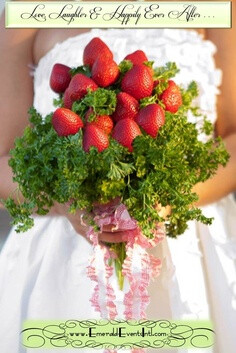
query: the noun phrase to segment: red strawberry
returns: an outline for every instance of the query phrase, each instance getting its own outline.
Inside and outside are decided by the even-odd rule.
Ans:
[[[134,151],[133,150],[132,142],[138,135],[142,135],[139,127],[134,120],[126,118],[119,121],[118,122],[115,126],[113,131],[112,136],[115,140],[125,147],[127,147],[130,152]]]
[[[85,121],[87,122],[86,125],[90,125],[92,124],[98,127],[107,134],[110,134],[113,128],[113,122],[110,116],[106,115],[104,115],[96,116],[94,120],[90,122],[88,122],[89,116],[94,113],[92,108],[89,108],[89,109],[85,115]]]
[[[112,130],[114,125],[112,120],[110,116],[106,115],[101,115],[103,116],[97,116],[95,121],[92,124],[96,125],[98,127],[102,130],[107,134],[110,134]]]
[[[97,89],[98,87],[94,81],[88,77],[83,74],[78,73],[72,78],[70,83],[68,87],[65,92],[64,99],[64,105],[69,105],[70,101],[72,101],[73,102],[82,98],[87,94],[88,90],[89,89],[93,91]]]
[[[147,97],[151,95],[153,88],[153,80],[152,76],[148,67],[144,65],[134,65],[124,76],[121,83],[121,90],[129,94],[138,100]]]
[[[165,106],[165,110],[169,111],[172,113],[176,113],[181,105],[182,105],[182,98],[181,93],[179,88],[174,81],[170,80],[169,79],[167,89],[163,92],[160,98],[164,104]]]
[[[118,122],[120,120],[125,118],[134,119],[138,112],[139,108],[139,104],[137,100],[133,97],[127,93],[123,92],[120,92],[117,96],[117,102],[116,109],[112,116],[114,120],[114,121]]]
[[[87,124],[84,131],[83,142],[83,148],[85,152],[89,152],[91,146],[92,147],[93,146],[97,148],[99,153],[100,152],[101,152],[107,148],[108,148],[109,144],[109,140],[108,135],[99,128],[93,124]]]
[[[155,88],[160,82],[160,80],[154,80],[153,88]]]
[[[133,64],[134,65],[142,65],[143,63],[148,61],[148,59],[145,53],[141,50],[138,50],[128,55],[123,59],[126,60],[130,60]],[[145,65],[147,66],[149,70],[151,75],[153,76],[154,72],[152,67]]]
[[[59,136],[65,136],[72,135],[76,134],[79,130],[79,129],[83,127],[83,123],[79,115],[68,109],[64,108],[58,108],[53,114],[52,120],[52,124],[55,130]]]
[[[70,72],[71,68],[65,65],[57,63],[53,67],[50,78],[50,86],[53,91],[57,93],[63,93],[69,85],[71,78]]]
[[[91,116],[92,119],[94,114],[95,115],[94,111],[92,107],[90,107],[87,111],[85,115],[85,118],[86,124]]]
[[[112,60],[113,59],[113,55],[109,48],[108,47],[100,38],[96,37],[95,37],[87,44],[84,50],[83,57],[83,61],[84,65],[89,65],[91,68],[97,58],[100,57]]]
[[[140,110],[135,120],[139,126],[145,130],[147,134],[148,134],[154,138],[156,137],[159,129],[164,123],[165,121],[165,115],[163,110],[160,105],[156,104],[149,104]]]
[[[145,65],[148,69],[149,71],[151,76],[155,75],[154,74],[154,71],[152,67],[150,66]]]
[[[102,87],[106,87],[112,84],[118,79],[120,71],[118,65],[111,58],[110,60],[99,57],[100,58],[97,58],[92,67],[91,75],[93,80],[97,83],[98,86]]]
[[[65,108],[71,109],[72,107],[73,101],[70,96],[70,93],[68,89],[67,88],[64,94],[63,101],[64,104],[63,104]]]
[[[140,65],[144,63],[142,62],[148,61],[148,59],[145,53],[141,50],[138,50],[128,55],[123,59],[125,60],[129,60],[135,65]]]

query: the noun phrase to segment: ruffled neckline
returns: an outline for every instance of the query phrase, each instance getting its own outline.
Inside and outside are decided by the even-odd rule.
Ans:
[[[93,35],[96,36],[102,35],[105,33],[110,32],[113,34],[118,34],[122,31],[126,31],[126,33],[132,31],[142,31],[142,33],[148,31],[160,31],[162,35],[166,36],[170,38],[181,38],[185,41],[188,36],[190,41],[191,38],[199,39],[205,42],[211,43],[213,47],[214,45],[212,42],[203,38],[203,36],[194,30],[178,29],[149,29],[151,28],[143,29],[130,29],[124,28],[116,29],[112,28],[106,29],[102,29],[92,28],[90,31],[78,34],[74,36],[71,36],[59,42],[55,43],[51,49],[43,56],[39,60],[37,65],[35,65],[35,70],[45,60],[49,57],[55,52],[59,49],[64,47],[71,43],[76,42],[80,38],[82,40]],[[178,36],[175,34],[178,33]]]

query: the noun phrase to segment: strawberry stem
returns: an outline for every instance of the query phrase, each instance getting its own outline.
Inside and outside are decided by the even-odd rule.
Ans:
[[[125,243],[117,243],[112,246],[112,248],[115,252],[118,258],[114,259],[114,262],[116,274],[118,281],[120,290],[123,290],[124,282],[124,277],[122,273],[122,269],[125,258],[126,258]]]

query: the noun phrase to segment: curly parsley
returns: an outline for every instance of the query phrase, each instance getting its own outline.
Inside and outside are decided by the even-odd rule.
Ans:
[[[105,203],[116,197],[120,197],[147,237],[152,237],[152,232],[157,222],[164,221],[157,212],[155,205],[160,204],[164,206],[170,205],[172,211],[166,222],[167,231],[169,236],[174,237],[184,232],[187,226],[187,222],[194,219],[209,224],[212,220],[205,217],[199,208],[193,207],[193,203],[197,200],[197,195],[191,191],[196,183],[205,181],[213,175],[220,164],[225,166],[229,157],[220,138],[208,137],[207,142],[199,141],[199,134],[196,124],[188,122],[187,115],[189,110],[195,111],[196,119],[202,120],[192,102],[197,95],[197,85],[192,81],[186,90],[182,89],[183,104],[177,113],[173,114],[166,112],[166,120],[155,139],[144,133],[135,139],[133,154],[110,137],[110,147],[99,154],[96,148],[91,148],[90,153],[85,153],[82,147],[82,131],[72,136],[64,137],[59,137],[54,130],[51,123],[52,113],[44,119],[34,108],[30,109],[30,121],[32,125],[26,128],[22,137],[16,139],[9,163],[14,173],[14,181],[18,183],[19,189],[26,200],[22,203],[17,203],[10,197],[4,202],[13,219],[13,224],[17,226],[16,231],[25,231],[33,226],[33,220],[31,216],[33,212],[41,215],[46,214],[55,201],[62,203],[71,201],[70,211],[74,212],[78,208],[92,210],[94,202]],[[94,112],[99,115],[113,113],[116,106],[116,92],[110,86],[109,90],[100,88],[93,92],[89,92],[83,99],[73,104],[73,110],[83,117],[88,107],[92,107]],[[152,103],[155,96],[160,95],[160,91],[165,89],[167,80],[179,71],[174,63],[169,63],[164,67],[155,69],[155,78],[162,81],[162,85],[153,91],[153,96],[141,102],[142,106]],[[212,131],[212,125],[205,117],[202,130],[208,136]],[[120,64],[120,72],[124,73],[132,67],[129,61],[125,61]],[[72,74],[88,69],[79,67]]]

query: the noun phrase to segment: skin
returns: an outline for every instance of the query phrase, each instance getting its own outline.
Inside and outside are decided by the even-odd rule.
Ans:
[[[1,99],[0,134],[0,198],[6,198],[10,195],[15,196],[16,185],[12,180],[12,172],[8,165],[9,155],[9,150],[13,147],[13,143],[16,136],[20,136],[28,122],[27,110],[33,101],[33,85],[32,78],[29,74],[28,64],[37,64],[41,57],[45,55],[56,43],[64,40],[69,37],[85,32],[89,29],[85,29],[4,29],[4,14],[0,22],[0,75],[1,79],[0,92]],[[216,64],[224,71],[223,80],[218,107],[218,117],[216,127],[216,133],[222,137],[231,156],[230,160],[225,168],[220,167],[216,175],[205,183],[196,185],[194,189],[199,195],[198,207],[218,200],[236,189],[236,101],[233,96],[236,91],[236,79],[232,72],[236,59],[236,48],[233,44],[236,37],[236,27],[231,29],[199,30],[206,38],[212,40],[217,46]],[[67,217],[77,232],[84,237],[88,227],[81,224],[80,217],[83,211],[79,211],[74,215],[68,214],[66,205],[55,204],[50,213],[53,217],[58,215]],[[100,241],[113,242],[123,242],[125,233],[121,231],[111,232],[111,226],[107,226],[100,235]],[[163,214],[168,214],[169,210],[162,210]],[[233,7],[233,16],[235,19],[235,11]]]

